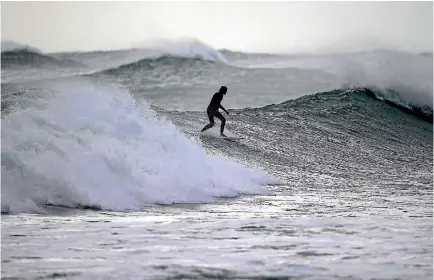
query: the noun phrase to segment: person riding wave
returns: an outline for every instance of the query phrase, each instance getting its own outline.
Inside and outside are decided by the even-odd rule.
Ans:
[[[229,115],[229,113],[221,104],[221,102],[224,96],[227,92],[227,87],[225,86],[221,86],[218,92],[215,93],[212,98],[207,108],[207,113],[210,123],[205,126],[201,131],[202,132],[203,132],[213,127],[215,123],[214,118],[215,117],[216,117],[221,120],[220,136],[225,137],[227,136],[223,134],[224,129],[226,120],[223,116],[219,111],[219,107],[223,110]]]

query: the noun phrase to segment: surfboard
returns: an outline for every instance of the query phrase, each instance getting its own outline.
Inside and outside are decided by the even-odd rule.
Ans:
[[[224,140],[231,141],[235,141],[245,139],[242,137],[232,137],[226,136],[228,137],[222,137],[220,136],[218,137]]]
[[[198,136],[202,138],[212,138],[225,140],[229,141],[233,141],[245,139],[244,137],[234,136],[229,136],[223,137],[219,135],[211,134],[204,132],[206,133],[198,132],[192,132],[188,134],[190,134],[196,136]]]

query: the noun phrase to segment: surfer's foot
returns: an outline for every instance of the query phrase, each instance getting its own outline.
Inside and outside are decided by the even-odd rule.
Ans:
[[[220,136],[223,137],[227,137],[225,134],[221,133]]]

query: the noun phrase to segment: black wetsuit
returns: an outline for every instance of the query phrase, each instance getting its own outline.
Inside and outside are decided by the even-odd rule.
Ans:
[[[226,111],[222,105],[221,104],[224,95],[223,93],[219,91],[214,94],[207,109],[207,113],[210,123],[207,125],[201,130],[202,132],[214,126],[215,122],[214,121],[214,117],[216,117],[221,120],[221,125],[220,132],[222,136],[224,136],[223,131],[224,131],[225,123],[226,119],[223,116],[218,110],[221,108]]]
[[[207,109],[207,114],[209,118],[210,122],[210,123],[214,123],[214,116],[223,121],[225,119],[222,114],[218,111],[221,106],[221,102],[223,98],[224,94],[220,92],[216,92],[213,96]]]

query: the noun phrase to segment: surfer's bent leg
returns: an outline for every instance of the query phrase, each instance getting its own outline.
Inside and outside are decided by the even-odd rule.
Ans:
[[[223,137],[224,136],[223,131],[224,131],[225,123],[226,120],[225,119],[221,113],[217,111],[214,115],[219,119],[221,120],[221,124],[220,133]]]
[[[207,113],[210,123],[204,127],[201,131],[201,132],[205,132],[204,131],[213,127],[215,123],[214,120],[214,113],[209,109],[207,109]]]

